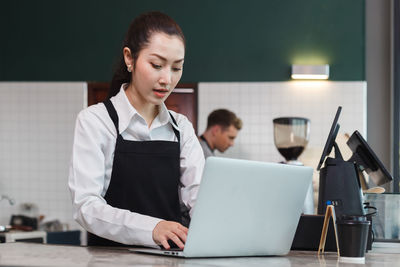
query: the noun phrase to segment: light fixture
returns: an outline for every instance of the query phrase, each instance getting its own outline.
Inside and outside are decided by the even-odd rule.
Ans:
[[[330,65],[327,64],[323,65],[292,65],[292,69],[291,78],[294,79],[312,79],[312,80],[316,79],[320,80],[329,78],[329,66]]]

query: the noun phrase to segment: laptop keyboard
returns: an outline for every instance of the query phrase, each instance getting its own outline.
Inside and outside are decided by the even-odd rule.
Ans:
[[[170,247],[170,249],[166,249],[162,246],[160,246],[161,249],[167,251],[183,251],[183,249],[180,249],[172,240],[168,240],[168,243]]]

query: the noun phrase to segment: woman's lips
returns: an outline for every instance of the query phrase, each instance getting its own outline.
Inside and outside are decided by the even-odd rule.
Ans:
[[[156,97],[161,98],[165,97],[167,95],[168,91],[167,89],[153,89],[153,91]]]

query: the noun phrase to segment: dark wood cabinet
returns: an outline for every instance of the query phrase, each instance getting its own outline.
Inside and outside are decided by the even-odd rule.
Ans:
[[[197,109],[198,111],[197,88],[198,88],[196,83],[182,83],[178,84],[174,90],[165,102],[167,108],[174,111],[185,115],[192,123],[196,133],[197,133]],[[88,82],[88,106],[104,101],[107,98],[110,85],[110,83],[102,82]]]
[[[90,106],[97,103],[105,101],[107,98],[110,86],[110,83],[104,82],[88,82],[88,92],[87,90],[88,96],[88,106]]]

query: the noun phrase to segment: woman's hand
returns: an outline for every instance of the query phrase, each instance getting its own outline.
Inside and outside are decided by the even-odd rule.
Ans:
[[[170,245],[168,244],[168,240],[172,240],[180,249],[184,249],[184,244],[186,241],[187,234],[189,229],[185,227],[179,223],[171,221],[160,221],[153,230],[152,236],[156,244],[161,245],[166,249],[170,249]]]

